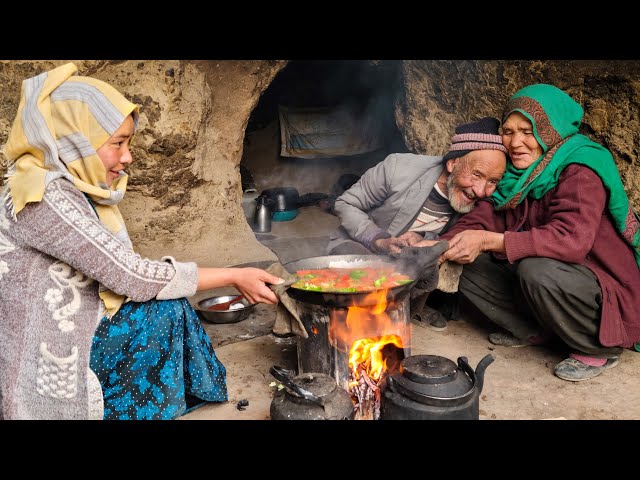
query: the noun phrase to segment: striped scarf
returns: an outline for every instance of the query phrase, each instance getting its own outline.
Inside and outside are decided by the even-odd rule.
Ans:
[[[93,78],[76,76],[77,68],[72,62],[23,81],[18,111],[5,147],[5,155],[10,162],[7,177],[8,188],[7,202],[14,219],[27,203],[41,201],[47,186],[53,179],[66,178],[93,201],[99,220],[124,244],[132,246],[122,217],[117,206],[124,196],[128,177],[124,173],[108,187],[106,183],[107,172],[96,152],[121,125],[128,115],[132,115],[137,126],[138,107],[109,85]],[[100,296],[104,302],[107,315],[113,315],[126,298],[108,290],[100,285]]]

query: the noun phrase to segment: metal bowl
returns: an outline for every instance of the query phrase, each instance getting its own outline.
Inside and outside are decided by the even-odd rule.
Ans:
[[[205,299],[198,302],[196,310],[201,319],[209,323],[222,324],[239,322],[247,318],[254,308],[256,304],[250,304],[248,300],[244,298],[236,303],[243,305],[243,307],[234,309],[218,311],[210,310],[207,308],[220,303],[228,302],[238,295],[226,295],[224,296],[216,296]]]

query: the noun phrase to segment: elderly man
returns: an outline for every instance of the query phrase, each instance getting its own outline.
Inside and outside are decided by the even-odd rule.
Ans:
[[[433,239],[453,225],[460,215],[471,211],[478,199],[491,195],[505,172],[506,162],[506,151],[499,134],[499,121],[491,117],[486,117],[477,121],[456,127],[449,151],[444,157],[412,154],[392,154],[364,174],[360,180],[335,201],[335,211],[341,220],[341,226],[331,234],[327,250],[330,255],[348,254],[397,253],[405,246],[411,246],[425,239]],[[443,331],[447,325],[446,319],[437,311],[424,306],[424,299],[419,311],[412,305],[412,318],[419,324],[437,331]]]

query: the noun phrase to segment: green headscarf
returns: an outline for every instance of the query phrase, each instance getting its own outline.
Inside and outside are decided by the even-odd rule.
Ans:
[[[583,108],[563,91],[551,85],[543,84],[536,84],[525,87],[511,97],[503,115],[503,122],[512,112],[519,112],[532,123],[534,135],[544,154],[525,170],[516,169],[509,161],[505,174],[492,197],[497,209],[515,208],[526,196],[539,199],[557,185],[560,174],[569,164],[574,163],[585,165],[599,175],[608,193],[607,207],[617,230],[625,241],[631,245],[640,268],[640,218],[632,209],[620,177],[619,172],[611,154],[608,150],[583,135],[577,133],[583,116]]]

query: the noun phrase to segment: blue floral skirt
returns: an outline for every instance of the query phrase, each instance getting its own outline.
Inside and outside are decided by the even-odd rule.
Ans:
[[[196,313],[185,298],[174,300],[155,300],[125,303],[112,318],[104,317],[99,324],[92,342],[90,365],[101,383],[104,400],[104,419],[173,419],[183,414],[187,408],[185,396],[190,395],[209,402],[222,402],[227,400],[226,375],[225,367],[217,358],[209,338],[204,330]]]

